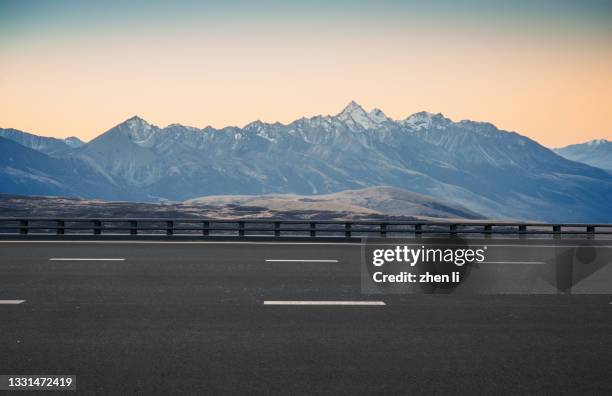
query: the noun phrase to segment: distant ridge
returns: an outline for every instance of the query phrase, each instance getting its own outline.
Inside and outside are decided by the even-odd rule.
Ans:
[[[596,139],[584,143],[571,145],[561,148],[553,149],[556,153],[568,159],[580,162],[604,169],[612,172],[612,142],[604,139]]]

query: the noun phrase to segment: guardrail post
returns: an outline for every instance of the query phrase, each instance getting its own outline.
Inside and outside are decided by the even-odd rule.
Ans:
[[[345,223],[345,236],[346,238],[350,238],[351,236],[351,223],[347,223],[349,222]]]
[[[245,224],[242,220],[241,222],[238,222],[239,228],[239,236],[244,236],[245,234],[245,230],[244,228]]]
[[[23,235],[27,235],[28,233],[28,224],[29,224],[28,220],[20,220],[20,234]]]
[[[526,238],[527,234],[527,226],[525,225],[519,225],[519,238]]]
[[[587,237],[588,239],[592,239],[594,238],[595,230],[595,226],[591,225],[587,225],[586,228],[587,233]]]
[[[202,224],[203,228],[202,229],[202,234],[203,236],[207,236],[209,235],[209,231],[210,223],[207,221],[203,221]]]
[[[63,220],[57,220],[56,223],[57,223],[56,232],[57,235],[63,235],[64,233],[64,228],[65,224]]]
[[[457,232],[457,225],[455,224],[451,224],[449,227],[450,232],[451,236],[456,236]]]
[[[380,226],[380,236],[384,238],[386,237],[387,233],[387,224],[385,223],[381,223]]]
[[[561,225],[553,225],[553,237],[556,238],[560,238],[561,229]]]
[[[486,224],[485,226],[484,224],[484,229],[485,237],[487,238],[491,238],[492,234],[492,225],[488,224]]]
[[[316,235],[316,224],[315,222],[311,222],[310,225],[310,237],[315,237]]]
[[[422,225],[420,224],[416,224],[414,225],[415,229],[415,236],[421,236],[422,234]]]
[[[170,236],[174,234],[174,222],[172,221],[166,221],[166,235]]]
[[[131,220],[130,222],[129,220],[130,228],[130,235],[137,235],[138,231],[137,226],[137,221]]]
[[[94,220],[93,223],[93,234],[96,235],[100,235],[101,233],[101,221],[97,220]]]
[[[276,237],[280,237],[280,227],[281,223],[279,222],[274,222],[274,236]]]

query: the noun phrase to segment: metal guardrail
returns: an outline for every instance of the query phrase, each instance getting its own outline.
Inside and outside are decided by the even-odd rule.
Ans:
[[[57,235],[130,236],[159,235],[172,236],[179,235],[203,237],[222,236],[234,236],[238,237],[259,236],[284,237],[293,236],[311,237],[332,236],[348,238],[366,235],[384,237],[390,236],[439,234],[454,235],[460,234],[509,235],[525,236],[530,235],[547,235],[555,237],[566,235],[612,235],[612,224],[557,224],[539,223],[470,221],[466,222],[382,221],[328,221],[306,220],[253,219],[245,220],[177,218],[173,219],[161,218],[63,218],[0,218],[0,236],[13,235]]]

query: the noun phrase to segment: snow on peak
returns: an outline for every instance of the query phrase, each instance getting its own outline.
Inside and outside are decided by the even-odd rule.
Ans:
[[[585,143],[590,147],[603,145],[610,142],[605,139],[595,139]]]
[[[389,121],[391,120],[385,115],[383,111],[377,108],[373,108],[368,114],[369,118],[373,121],[378,124]]]
[[[353,100],[349,102],[349,103],[342,111],[342,112],[338,114],[339,118],[341,116],[349,117],[347,116],[362,114],[366,114],[365,110],[357,103]]]
[[[66,144],[72,148],[77,148],[83,145],[85,143],[78,138],[79,137],[72,136],[70,137],[64,138],[63,140],[65,143]]]
[[[192,131],[200,131],[200,129],[199,128],[187,125],[185,125],[178,123],[172,123],[163,128],[164,130],[169,129],[182,129]]]
[[[255,120],[257,121],[253,121],[243,127],[243,129],[250,130],[260,130],[267,125],[266,124],[260,120]]]
[[[451,120],[445,117],[440,113],[432,113],[424,111],[421,111],[410,116],[403,120],[402,123],[414,129],[419,130],[424,128],[437,127],[443,127],[451,123]]]
[[[148,124],[144,119],[136,115],[133,116],[125,121],[124,123],[131,124]]]
[[[388,119],[380,109],[374,109],[368,114],[359,104],[352,100],[343,110],[343,111],[336,116],[337,119],[345,123],[350,127],[359,126],[364,129],[371,129],[377,127],[381,123]]]
[[[155,134],[155,130],[152,125],[151,125],[143,119],[137,116],[134,116],[119,125],[119,126],[129,137],[133,142],[137,144],[142,146],[146,146],[151,137]]]

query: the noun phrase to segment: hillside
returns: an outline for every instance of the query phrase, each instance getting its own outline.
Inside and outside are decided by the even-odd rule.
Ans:
[[[183,203],[165,203],[161,204],[91,200],[57,197],[41,197],[19,196],[0,194],[0,217],[51,217],[55,216],[66,217],[149,218],[162,217],[171,218],[190,217],[202,217],[227,219],[236,218],[271,218],[294,219],[338,220],[357,219],[440,219],[447,218],[478,219],[482,217],[463,208],[441,202],[432,198],[385,186],[325,195],[306,196],[292,195],[236,196],[212,196],[190,200]]]

